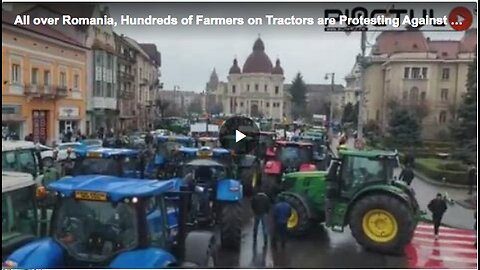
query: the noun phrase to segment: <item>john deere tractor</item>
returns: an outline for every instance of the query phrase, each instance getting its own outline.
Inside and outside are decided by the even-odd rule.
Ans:
[[[280,194],[291,206],[293,210],[288,223],[288,231],[294,235],[301,235],[306,234],[313,224],[323,222],[334,231],[343,232],[345,226],[349,226],[352,234],[359,244],[368,249],[384,253],[395,253],[402,252],[404,247],[412,238],[420,212],[413,190],[403,183],[394,179],[393,170],[398,164],[397,154],[392,152],[378,151],[361,151],[348,149],[339,151],[339,157],[334,159],[327,171],[294,172],[286,175],[282,183],[284,191]]]

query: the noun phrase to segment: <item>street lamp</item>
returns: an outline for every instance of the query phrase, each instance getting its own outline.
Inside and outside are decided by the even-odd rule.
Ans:
[[[331,79],[331,91],[330,100],[329,117],[328,121],[329,125],[329,130],[331,134],[332,132],[332,122],[333,116],[333,102],[334,88],[335,78],[335,74],[334,72],[332,73],[326,73],[325,76],[325,80]]]

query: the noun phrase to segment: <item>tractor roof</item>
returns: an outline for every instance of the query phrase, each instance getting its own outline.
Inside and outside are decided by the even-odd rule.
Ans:
[[[294,135],[296,136],[292,136],[292,140],[296,140],[300,141],[304,140],[321,141],[322,139],[322,137],[320,136],[314,136],[306,135],[302,136]]]
[[[168,180],[164,181],[129,178],[124,178],[112,176],[96,175],[84,175],[64,179],[51,183],[48,187],[49,189],[60,193],[67,197],[69,197],[73,195],[75,191],[93,192],[106,193],[109,201],[116,202],[128,197],[146,197],[155,196],[167,192],[173,192],[178,191],[178,183],[174,180]]]
[[[197,139],[200,141],[211,142],[219,141],[218,140],[220,139],[217,137],[201,137]]]
[[[222,164],[214,160],[208,159],[196,159],[192,161],[187,163],[186,165],[193,166],[206,166],[210,167],[219,166],[224,167]]]
[[[96,157],[107,158],[114,156],[128,156],[132,157],[136,156],[140,153],[139,150],[132,149],[116,148],[94,147],[95,148],[74,149],[75,153],[82,156],[89,156],[91,155]]]
[[[28,173],[2,171],[2,193],[20,189],[28,186],[32,186],[36,184],[35,183],[32,175]]]
[[[191,137],[187,136],[169,136],[159,135],[155,137],[158,142],[165,142],[169,141],[171,142],[188,143],[193,143],[194,141],[195,140]]]
[[[295,178],[301,176],[317,177],[322,176],[327,174],[327,172],[325,171],[301,171],[297,172],[294,172],[286,174],[285,177],[290,178]]]
[[[35,144],[33,142],[27,141],[16,141],[6,140],[2,140],[2,152],[5,151],[10,151],[20,149],[33,149],[35,148]]]
[[[230,154],[230,151],[224,148],[214,148],[209,150],[211,151],[214,157],[223,155]],[[179,149],[179,151],[185,153],[185,154],[194,155],[200,150],[202,149],[200,148],[187,147],[183,147]],[[205,146],[204,148],[206,148]]]
[[[344,150],[340,150],[338,154],[342,155],[354,156],[371,158],[384,157],[394,157],[398,155],[396,152],[379,150],[361,150],[351,149],[348,149]]]
[[[290,141],[276,141],[276,144],[284,146],[295,146],[302,147],[313,146],[313,144],[311,143],[300,142]]]

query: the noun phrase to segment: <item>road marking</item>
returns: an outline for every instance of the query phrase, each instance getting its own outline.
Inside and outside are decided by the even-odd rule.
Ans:
[[[477,263],[477,259],[475,258],[456,257],[447,256],[439,255],[431,255],[427,258],[434,260],[453,262],[468,263]]]
[[[443,227],[441,225],[440,229],[439,227],[440,233],[444,231],[448,232],[452,232],[461,234],[474,235],[476,234],[474,230],[464,229],[457,229],[455,228]],[[429,231],[433,232],[433,225],[421,224],[417,225],[415,232],[416,231]]]
[[[477,250],[471,245],[471,248],[463,247],[440,246],[438,245],[426,245],[415,243],[412,244],[419,247],[419,248],[432,250],[445,251],[457,252],[466,253],[477,254]]]
[[[450,244],[448,243],[457,244],[467,244],[471,246],[473,246],[473,241],[456,240],[444,239],[438,238],[440,239],[436,240],[433,238],[429,237],[425,238],[426,237],[415,236],[417,237],[414,237],[413,241],[420,241],[432,243],[438,242],[436,243],[441,243]]]

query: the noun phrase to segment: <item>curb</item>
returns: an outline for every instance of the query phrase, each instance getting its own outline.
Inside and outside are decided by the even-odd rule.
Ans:
[[[423,181],[433,185],[445,187],[460,189],[468,190],[469,188],[468,186],[464,185],[455,184],[447,183],[443,183],[433,180],[414,170],[414,172],[415,176]],[[478,186],[473,186],[473,189],[476,189],[477,187]]]

